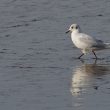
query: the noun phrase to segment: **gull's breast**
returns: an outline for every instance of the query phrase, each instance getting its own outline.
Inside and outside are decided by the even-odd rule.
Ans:
[[[72,37],[72,39],[71,37],[72,41],[77,48],[83,49],[90,48],[89,45],[80,40],[78,37]]]

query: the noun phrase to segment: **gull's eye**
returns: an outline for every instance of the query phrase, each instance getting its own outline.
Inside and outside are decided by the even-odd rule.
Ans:
[[[72,26],[71,28],[73,29],[75,27]]]

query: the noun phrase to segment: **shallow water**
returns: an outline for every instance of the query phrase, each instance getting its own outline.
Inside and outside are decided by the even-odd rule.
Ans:
[[[71,42],[70,35],[66,35],[65,32],[68,28],[70,24],[74,23],[78,23],[81,27],[82,31],[93,36],[101,39],[106,42],[110,41],[110,22],[109,24],[110,18],[110,2],[107,0],[84,0],[86,1],[78,0],[79,1],[73,0],[53,0],[55,1],[49,0],[1,0],[0,3],[0,68],[0,109],[3,110],[9,109],[12,110],[74,110],[109,110],[110,108],[110,60],[109,49],[102,52],[98,52],[97,54],[102,60],[95,61],[92,54],[83,57],[83,60],[77,60],[76,57],[80,55],[80,51],[75,48]]]

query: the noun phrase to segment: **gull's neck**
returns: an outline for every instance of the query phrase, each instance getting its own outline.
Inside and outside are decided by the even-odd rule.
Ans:
[[[73,33],[71,34],[77,34],[81,32],[79,30],[75,30],[71,32]]]

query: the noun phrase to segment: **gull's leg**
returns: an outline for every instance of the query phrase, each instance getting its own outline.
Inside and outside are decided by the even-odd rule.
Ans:
[[[79,59],[85,54],[83,53],[77,58]]]
[[[92,50],[92,52],[94,55],[97,60],[97,58],[96,53]]]

